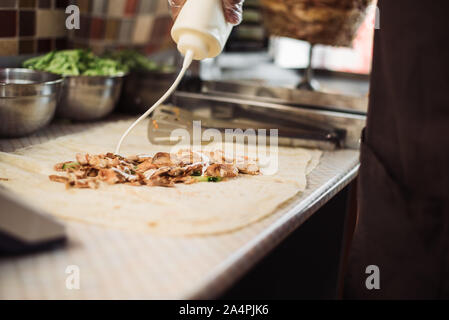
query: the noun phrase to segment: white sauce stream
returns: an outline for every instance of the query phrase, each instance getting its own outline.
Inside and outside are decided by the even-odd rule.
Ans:
[[[193,56],[194,54],[192,50],[188,50],[185,56],[183,65],[181,70],[176,79],[172,85],[162,97],[150,108],[130,126],[125,132],[120,139],[115,150],[115,154],[119,156],[120,152],[121,146],[124,140],[135,127],[142,121],[146,118],[160,105],[174,92],[185,74],[193,60]]]

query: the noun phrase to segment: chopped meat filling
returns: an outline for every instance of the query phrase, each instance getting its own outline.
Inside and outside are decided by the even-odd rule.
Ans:
[[[228,164],[211,164],[206,170],[206,176],[213,177],[219,177],[223,178],[234,177],[238,176],[239,170],[234,165]]]
[[[168,153],[163,152],[159,152],[154,156],[152,160],[152,164],[159,166],[161,165],[168,166],[172,166],[173,164],[171,159],[171,155]]]
[[[120,184],[126,184],[132,186],[149,186],[172,187],[179,183],[190,184],[206,181],[215,182],[237,177],[239,173],[254,175],[261,174],[256,161],[252,161],[245,157],[243,161],[225,158],[224,154],[221,150],[201,153],[188,150],[182,150],[174,154],[160,152],[152,156],[135,155],[127,158],[110,153],[97,155],[81,154],[76,154],[76,161],[70,161],[56,164],[53,169],[62,175],[49,175],[51,181],[65,184],[67,188],[85,188],[96,189],[103,183],[111,185]]]

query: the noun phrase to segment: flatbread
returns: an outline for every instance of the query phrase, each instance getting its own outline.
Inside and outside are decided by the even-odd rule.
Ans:
[[[53,165],[59,162],[74,160],[76,153],[100,154],[112,151],[121,134],[129,125],[131,121],[118,121],[79,133],[65,136],[46,143],[22,149],[12,153],[0,153],[0,176],[9,180],[0,180],[0,184],[21,196],[22,198],[60,218],[127,230],[155,233],[166,235],[203,235],[229,232],[244,227],[261,219],[274,212],[278,206],[305,189],[307,184],[306,176],[318,165],[321,151],[278,147],[279,167],[276,175],[243,176],[218,183],[198,183],[191,185],[178,185],[174,188],[152,187],[138,187],[126,185],[103,185],[98,189],[66,189],[64,184],[50,182],[48,175],[54,174]],[[122,147],[122,155],[143,154],[153,154],[161,151],[170,152],[170,146],[151,145],[147,139],[147,124],[138,125]]]

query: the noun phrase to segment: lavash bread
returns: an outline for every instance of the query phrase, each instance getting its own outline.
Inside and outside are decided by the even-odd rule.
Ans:
[[[136,232],[144,232],[165,235],[190,236],[214,234],[228,232],[245,227],[275,212],[277,207],[305,189],[307,185],[307,175],[318,163],[321,155],[320,151],[295,148],[279,148],[279,169],[276,175],[244,176],[217,183],[198,183],[191,185],[178,185],[174,188],[152,187],[137,187],[125,185],[103,185],[98,189],[66,189],[64,184],[51,182],[48,176],[54,173],[53,164],[71,159],[79,152],[95,154],[111,152],[121,134],[129,125],[131,121],[119,121],[112,123],[100,125],[94,129],[61,137],[48,142],[19,150],[13,153],[0,153],[0,177],[6,179],[0,181],[0,185],[16,193],[21,198],[59,218],[93,224]],[[154,154],[158,152],[170,152],[170,147],[151,145],[146,138],[146,123],[141,123],[133,132],[123,147],[123,155],[142,154]]]

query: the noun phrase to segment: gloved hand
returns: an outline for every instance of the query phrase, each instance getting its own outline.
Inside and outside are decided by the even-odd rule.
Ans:
[[[242,19],[242,8],[244,0],[222,0],[225,17],[228,22],[232,24],[236,25],[240,23]],[[173,17],[175,20],[182,7],[187,0],[168,0],[170,6],[172,11]],[[195,0],[188,0],[193,1]]]

